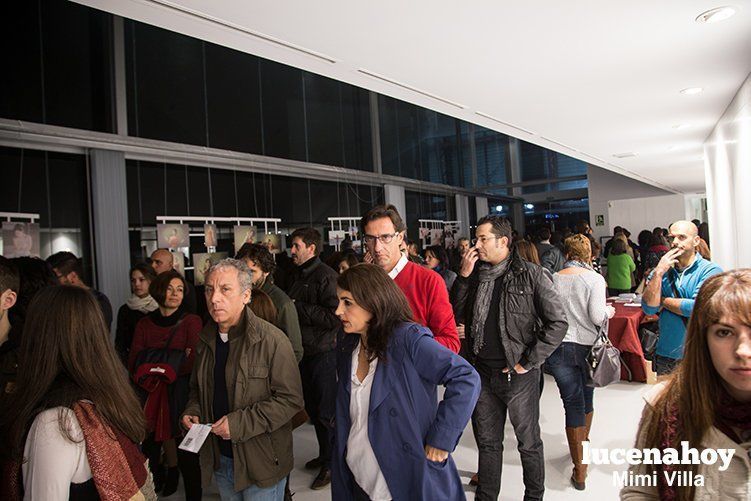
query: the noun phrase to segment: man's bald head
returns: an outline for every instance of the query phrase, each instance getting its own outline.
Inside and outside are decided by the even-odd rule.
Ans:
[[[679,232],[684,233],[691,236],[698,236],[698,229],[696,225],[690,221],[680,220],[673,223],[670,227],[671,234],[674,229]]]
[[[681,220],[672,224],[669,229],[668,239],[672,248],[679,248],[683,251],[682,256],[689,257],[695,253],[700,241],[698,234],[698,228],[690,221]]]
[[[152,253],[151,258],[151,266],[155,269],[156,274],[160,274],[173,269],[174,259],[172,255],[168,250],[164,249],[158,249]]]

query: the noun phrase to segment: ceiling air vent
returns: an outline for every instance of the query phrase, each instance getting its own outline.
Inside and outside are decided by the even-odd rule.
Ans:
[[[360,68],[356,71],[371,77],[405,89],[444,103],[460,109],[464,109],[467,108],[463,105],[428,92],[424,91],[412,86],[395,80],[365,69]]]
[[[181,13],[210,22],[241,33],[290,50],[296,51],[333,64],[337,62],[335,58],[321,53],[277,38],[263,33],[258,32],[225,20],[215,17],[194,9],[189,8],[169,0],[149,0],[150,2],[161,6],[166,9]]]
[[[613,157],[621,159],[624,158],[635,157],[636,155],[636,153],[632,152],[622,152],[624,153],[613,154]]]

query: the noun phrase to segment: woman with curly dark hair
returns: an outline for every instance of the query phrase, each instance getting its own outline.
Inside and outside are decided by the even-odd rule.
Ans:
[[[338,307],[336,312],[346,333],[337,346],[338,387],[336,405],[334,451],[332,455],[332,498],[339,500],[379,499],[444,500],[465,499],[456,465],[450,455],[467,423],[479,395],[480,385],[478,374],[464,359],[436,342],[428,329],[413,322],[410,306],[400,289],[381,267],[370,264],[359,264],[343,272],[337,280]],[[443,399],[439,404],[436,389],[439,384],[447,387]]]

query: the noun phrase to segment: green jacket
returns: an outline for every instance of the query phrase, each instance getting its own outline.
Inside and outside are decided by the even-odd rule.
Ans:
[[[303,353],[302,338],[297,311],[295,305],[286,293],[274,284],[273,284],[269,276],[261,287],[262,291],[269,295],[270,298],[277,310],[277,320],[276,324],[288,337],[292,345],[298,364],[303,357]]]
[[[250,308],[245,308],[239,323],[229,330],[229,354],[225,371],[230,408],[228,419],[234,459],[234,487],[237,492],[254,484],[262,488],[272,486],[287,476],[293,467],[293,456],[291,418],[303,408],[301,380],[293,350],[287,336],[276,327],[254,315]],[[195,362],[191,378],[188,402],[183,415],[198,416],[201,423],[212,423],[223,416],[213,416],[215,348],[218,331],[217,324],[211,320],[200,333]],[[219,468],[218,436],[211,434],[200,450],[203,484],[209,485],[213,471]]]

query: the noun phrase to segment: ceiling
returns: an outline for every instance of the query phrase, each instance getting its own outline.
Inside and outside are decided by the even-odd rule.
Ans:
[[[704,0],[621,1],[605,0],[502,2],[495,0],[475,0],[471,2],[382,0],[378,2],[331,0],[241,1],[169,0],[75,0],[86,5],[315,72],[426,107],[518,137],[664,189],[687,193],[704,192],[703,143],[751,70],[751,0],[727,0],[738,10],[735,16],[717,23],[703,24],[694,21],[701,12],[727,4]],[[704,87],[702,94],[684,95],[678,91],[690,87]],[[629,152],[637,154],[624,159],[613,156]]]

